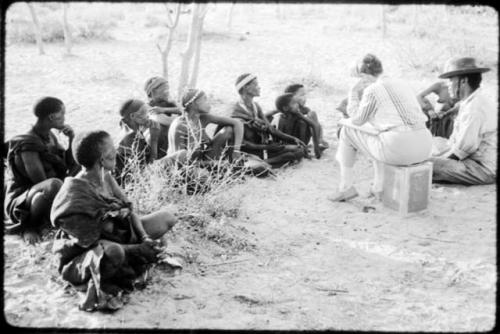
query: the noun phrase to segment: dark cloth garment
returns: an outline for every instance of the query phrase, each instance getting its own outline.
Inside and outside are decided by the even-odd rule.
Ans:
[[[158,159],[159,159],[167,155],[168,147],[169,146],[168,137],[169,126],[163,125],[165,124],[160,124],[160,132],[158,140]],[[173,108],[178,107],[174,102],[162,100],[150,100],[148,104],[152,107]]]
[[[97,192],[92,184],[86,180],[78,178],[68,177],[54,200],[51,212],[52,225],[59,229],[54,242],[53,251],[59,259],[59,265],[58,270],[63,279],[76,286],[83,287],[86,292],[85,300],[79,305],[81,309],[88,311],[116,307],[112,305],[113,298],[102,289],[105,284],[131,289],[133,285],[133,280],[145,271],[147,263],[153,263],[155,258],[147,257],[146,261],[139,261],[129,258],[117,272],[111,277],[102,278],[100,270],[102,262],[105,256],[102,240],[109,240],[123,245],[137,243],[138,239],[131,223],[130,214],[130,204],[116,198],[105,196]],[[105,227],[109,222],[113,223],[113,232],[106,232]]]
[[[453,130],[456,113],[446,115],[440,119],[436,118],[428,121],[426,125],[432,134],[433,136],[437,136],[446,138],[450,137]]]
[[[65,176],[75,174],[79,168],[78,164],[73,159],[72,155],[67,153],[57,140],[56,136],[51,131],[48,138],[43,138],[32,128],[28,133],[13,137],[8,143],[7,163],[10,170],[10,176],[6,183],[7,187],[5,197],[5,207],[6,213],[10,220],[5,227],[8,232],[21,231],[29,220],[30,210],[29,204],[26,200],[29,191],[34,184],[29,177],[25,166],[20,154],[24,152],[35,152],[39,153],[40,160],[47,178],[57,178],[63,180]]]
[[[297,116],[289,113],[285,113],[281,112],[278,124],[278,130],[284,133],[300,139],[300,140],[306,144],[311,140],[312,134],[309,124],[308,124]]]
[[[258,119],[264,120],[265,118],[261,107],[256,103],[254,104],[257,110],[252,110],[248,111],[244,109],[240,103],[235,103],[231,109],[231,117],[240,119],[244,125],[244,139],[251,142],[258,144],[266,144],[270,142],[271,132],[267,129],[263,128],[254,121]],[[242,144],[241,150],[246,153],[253,154],[258,156],[262,159],[264,156],[263,150],[255,150],[247,148]]]
[[[143,134],[140,130],[136,131],[130,131],[125,134],[119,142],[117,150],[116,165],[113,174],[115,178],[120,185],[126,182],[134,170],[146,165],[149,160],[151,152],[151,148],[147,142]]]
[[[454,121],[458,112],[458,109],[454,112],[448,114],[441,118],[437,118],[431,119],[429,115],[429,109],[423,109],[424,114],[428,117],[428,121],[426,122],[426,126],[430,131],[433,136],[443,137],[446,138],[450,138],[454,125]],[[459,100],[449,97],[448,93],[446,92],[445,96],[438,98],[437,102],[443,104],[439,112],[445,112],[453,108]]]

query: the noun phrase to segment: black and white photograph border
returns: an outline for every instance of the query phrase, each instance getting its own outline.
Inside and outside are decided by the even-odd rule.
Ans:
[[[16,174],[31,175],[29,162],[23,172],[10,170],[18,162],[12,138],[46,127],[48,144],[55,141],[83,167],[77,176],[62,177],[58,186],[68,193],[72,180],[98,175],[96,189],[117,183],[101,158],[123,143],[123,130],[145,127],[148,146],[163,123],[149,100],[155,77],[169,93],[177,118],[211,119],[201,130],[216,143],[220,124],[233,129],[231,138],[238,138],[239,124],[244,123],[244,139],[230,139],[229,162],[202,172],[186,162],[183,168],[162,158],[136,168],[120,186],[128,207],[106,218],[128,215],[129,228],[137,232],[135,243],[161,249],[162,259],[146,266],[134,283],[132,292],[119,291],[119,299],[107,300],[108,309],[81,307],[89,296],[95,268],[87,262],[87,291],[63,279],[55,244],[65,227],[56,208],[65,210],[61,191],[55,195],[54,207],[35,220],[45,224],[36,237],[6,232],[15,210],[5,209],[3,248],[3,313],[6,324],[27,329],[178,329],[410,331],[467,332],[492,330],[496,324],[497,245],[496,240],[496,175],[486,175],[493,181],[438,182],[436,171],[444,167],[425,158],[408,163],[373,163],[379,154],[372,139],[393,128],[378,128],[374,108],[388,102],[377,98],[381,88],[406,111],[418,104],[418,116],[400,113],[406,127],[422,123],[421,131],[432,134],[432,155],[443,145],[451,144],[447,160],[461,163],[478,154],[455,149],[465,133],[466,111],[482,118],[476,149],[491,132],[496,153],[498,97],[498,12],[492,7],[481,5],[355,3],[245,2],[183,3],[159,2],[14,2],[4,9],[4,55],[3,98],[4,208]],[[237,106],[255,118],[262,114],[269,133],[288,132],[281,122],[296,105],[310,136],[279,144],[279,150],[299,146],[293,159],[275,162],[270,144],[260,157],[251,158],[243,153],[248,147],[247,129],[260,122],[235,118]],[[94,165],[82,166],[83,134],[102,129],[108,134]],[[148,225],[152,212],[167,212],[176,223],[156,241]],[[63,125],[56,125],[60,108],[44,118],[43,97],[55,97],[63,107]],[[480,102],[470,102],[475,95],[472,74],[480,73]],[[263,166],[266,176],[240,172],[253,163]],[[453,114],[445,114],[442,92],[457,106]],[[402,156],[419,150],[401,140]],[[140,111],[148,109],[150,118],[143,126],[138,123]],[[373,121],[374,128],[355,125],[362,116]],[[301,98],[287,89],[300,83]],[[375,76],[373,81],[359,88],[365,76]],[[303,116],[299,110],[305,102],[309,115]],[[168,135],[169,144],[181,139]]]

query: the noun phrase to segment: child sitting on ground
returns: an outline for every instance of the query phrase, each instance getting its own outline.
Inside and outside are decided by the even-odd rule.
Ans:
[[[323,131],[318,119],[317,113],[306,106],[306,91],[304,85],[300,84],[292,84],[287,86],[284,92],[285,93],[293,94],[293,98],[297,101],[299,113],[312,122],[308,122],[303,119],[298,125],[301,130],[297,129],[300,133],[296,133],[297,137],[302,140],[306,144],[308,144],[312,136],[314,138],[312,133],[312,129],[315,128],[319,147],[322,150],[328,149],[329,145],[323,138]],[[266,114],[266,117],[272,117],[272,115],[280,112],[280,110],[276,110]]]
[[[320,159],[322,150],[319,141],[319,125],[303,114],[300,110],[299,102],[298,102],[293,93],[286,93],[281,95],[277,98],[275,103],[276,107],[276,111],[280,113],[277,125],[278,130],[284,133],[297,138],[306,143],[308,143],[312,136],[313,145],[316,158]]]

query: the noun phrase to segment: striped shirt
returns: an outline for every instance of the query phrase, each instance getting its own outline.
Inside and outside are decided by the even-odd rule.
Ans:
[[[427,120],[427,116],[422,111],[415,94],[408,84],[400,80],[389,79],[385,78],[379,78],[376,82],[366,88],[358,108],[352,115],[353,123],[357,125],[363,124],[367,122],[379,129],[385,129],[391,127],[405,126],[411,129],[416,128],[421,128]]]

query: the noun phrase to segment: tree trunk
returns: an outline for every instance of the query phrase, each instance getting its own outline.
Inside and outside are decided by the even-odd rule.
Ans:
[[[232,23],[234,7],[236,3],[234,2],[233,2],[230,8],[229,15],[228,13],[228,18],[227,27],[230,32],[232,25]]]
[[[182,61],[179,81],[178,92],[178,97],[180,98],[189,81],[189,71],[192,57],[196,47],[198,35],[202,27],[199,26],[203,24],[204,16],[207,8],[207,4],[196,3],[193,8],[192,15],[191,24],[189,29],[186,48],[181,54]],[[196,67],[197,65],[193,66]]]
[[[196,87],[199,70],[199,65],[201,52],[201,48],[203,31],[204,15],[200,20],[198,27],[196,38],[194,60],[193,67],[190,80],[189,85],[190,88],[194,88]]]
[[[172,47],[175,31],[178,24],[181,11],[181,5],[182,4],[178,3],[175,8],[174,13],[174,21],[170,15],[170,9],[168,6],[166,7],[167,11],[167,17],[168,21],[167,23],[168,35],[165,48],[163,50],[158,43],[157,46],[161,54],[162,66],[162,70],[163,76],[167,81],[169,76],[168,69],[168,57]]]
[[[413,17],[412,30],[412,34],[416,35],[415,34],[417,33],[418,19],[418,7],[415,3],[415,5],[413,5]]]
[[[276,4],[276,15],[278,20],[283,20],[282,8],[280,3],[278,1]]]
[[[34,6],[32,3],[28,2],[27,4],[29,8],[32,17],[36,38],[36,42],[39,50],[39,54],[41,55],[45,54],[43,45],[41,27],[36,14]]]
[[[66,52],[69,56],[71,54],[72,44],[72,38],[70,28],[68,23],[67,14],[69,6],[69,4],[67,3],[63,3],[63,22],[64,38],[66,50]]]
[[[387,19],[386,10],[387,12],[386,7],[385,5],[382,5],[382,13],[381,17],[382,21],[382,37],[385,38],[386,36],[387,31],[386,28],[386,21]]]

